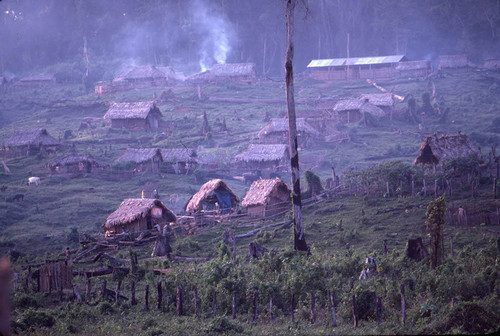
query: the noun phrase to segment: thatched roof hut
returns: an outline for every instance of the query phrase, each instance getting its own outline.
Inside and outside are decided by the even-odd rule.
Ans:
[[[66,168],[66,172],[74,172],[91,173],[93,168],[102,168],[109,167],[109,164],[96,160],[91,154],[77,153],[73,153],[64,156],[53,161],[48,164],[49,169],[53,172],[62,172],[62,167]]]
[[[60,142],[51,136],[49,134],[45,128],[38,129],[17,131],[11,135],[11,137],[6,141],[4,145],[9,150],[17,150],[22,151],[27,150],[28,155],[38,153],[42,151],[50,152],[55,151],[61,146]]]
[[[214,81],[221,80],[239,80],[250,81],[256,79],[256,65],[253,63],[226,63],[224,64],[214,64],[209,70],[189,76],[185,79],[192,82]]]
[[[382,108],[383,107],[391,107],[394,105],[394,101],[393,97],[391,93],[379,93],[375,94],[362,94],[360,98],[362,102],[368,100],[369,103]]]
[[[242,202],[242,206],[247,208],[248,214],[252,216],[265,217],[275,215],[279,213],[283,213],[291,208],[291,191],[284,181],[278,178],[272,179],[261,179],[254,181],[245,196]]]
[[[157,148],[127,148],[124,154],[114,161],[117,163],[122,163],[133,162],[135,165],[135,171],[144,171],[159,172],[159,163],[163,161],[161,150]]]
[[[465,69],[470,65],[466,54],[459,54],[457,55],[443,55],[439,56],[438,61],[438,69],[441,70],[454,70]]]
[[[420,153],[414,160],[414,164],[431,165],[438,165],[449,159],[458,158],[465,158],[470,156],[479,154],[478,150],[474,147],[472,145],[467,135],[459,133],[454,135],[438,135],[436,134],[426,137],[419,149]]]
[[[289,123],[287,118],[272,118],[269,123],[265,126],[259,131],[258,136],[261,139],[272,135],[277,133],[281,136],[283,133],[288,135]],[[296,120],[297,132],[303,134],[307,134],[315,136],[320,136],[319,132],[310,125],[307,122],[305,118],[297,118]]]
[[[282,166],[287,164],[289,156],[288,146],[284,144],[250,144],[246,151],[236,155],[234,158],[234,162],[243,164],[254,169],[278,168],[276,166]]]
[[[191,148],[167,148],[169,149],[161,148],[161,152],[164,164],[164,167],[162,171],[169,173],[174,173],[178,174],[183,173],[187,173],[196,169],[199,162],[198,162],[196,150]]]
[[[158,67],[151,65],[146,65],[144,66],[130,66],[119,72],[116,75],[112,82],[114,86],[144,87],[157,86],[166,85],[168,81],[180,80],[179,75],[170,67]]]
[[[414,77],[424,77],[428,75],[431,69],[431,65],[430,61],[426,60],[419,60],[417,61],[408,61],[399,63],[396,67],[396,69],[399,73],[401,77],[409,76]]]
[[[176,222],[177,219],[174,213],[170,210],[158,199],[125,199],[115,211],[108,216],[103,226],[106,231],[113,233],[120,233],[124,231],[131,232],[136,232],[151,229],[156,225],[160,225],[161,226],[170,222]]]
[[[189,199],[184,208],[186,212],[193,213],[202,210],[216,209],[216,202],[223,213],[227,213],[239,203],[239,199],[229,187],[220,179],[213,179],[201,186],[200,190]]]
[[[19,80],[19,84],[22,85],[48,85],[55,84],[56,82],[56,78],[54,74],[46,73],[41,73],[39,74],[35,74],[24,77]]]
[[[116,128],[141,129],[154,129],[158,128],[162,115],[159,109],[153,101],[146,101],[144,102],[134,102],[112,103],[110,107],[104,116],[104,120],[111,120],[111,127]]]
[[[348,123],[352,122],[356,122],[362,119],[365,113],[372,115],[373,117],[380,118],[384,117],[387,114],[381,108],[369,102],[368,99],[348,99],[344,100],[341,100],[336,103],[333,109],[336,114],[338,115],[341,120]]]

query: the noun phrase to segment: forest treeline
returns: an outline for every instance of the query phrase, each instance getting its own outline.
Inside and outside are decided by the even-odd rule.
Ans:
[[[146,64],[169,65],[186,73],[200,71],[200,63],[229,62],[255,62],[260,73],[266,75],[279,75],[283,73],[283,60],[285,48],[285,2],[281,0],[170,0],[166,1],[152,0],[76,0],[72,1],[50,0],[5,0],[0,3],[0,38],[3,46],[0,50],[0,72],[30,72],[42,67],[68,62],[81,72],[84,68],[83,48],[86,39],[90,62],[102,64],[117,59]],[[348,34],[350,57],[395,54],[405,54],[411,59],[434,59],[441,54],[466,53],[473,59],[479,60],[500,54],[500,0],[428,0],[424,1],[404,0],[343,1],[335,0],[303,1],[297,11],[296,48],[295,61],[299,71],[303,71],[311,59],[320,58],[345,57],[347,53],[347,40]]]

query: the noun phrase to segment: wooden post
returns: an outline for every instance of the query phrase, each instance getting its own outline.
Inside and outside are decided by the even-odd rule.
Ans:
[[[389,183],[390,182],[386,181],[386,192],[388,198],[390,195]]]
[[[274,321],[274,315],[273,308],[274,304],[273,299],[273,295],[272,293],[270,294],[269,307],[270,317],[271,321]]]
[[[423,178],[423,186],[424,196],[427,196],[426,183],[425,178]]]
[[[236,238],[234,234],[233,233],[232,246],[232,259],[233,263],[235,263],[236,257]]]
[[[316,319],[315,302],[315,294],[313,290],[310,293],[310,321],[312,325],[314,323]]]
[[[232,293],[232,318],[235,319],[236,319],[236,291],[233,290]]]
[[[331,306],[332,312],[332,326],[335,327],[336,327],[336,312],[335,308],[334,293],[332,292],[330,292],[330,296],[329,294]]]
[[[496,199],[497,197],[497,179],[498,178],[494,177],[493,182],[493,198]]]
[[[377,297],[376,302],[376,307],[377,323],[380,324],[381,324],[382,320],[382,308],[381,297]]]
[[[383,241],[383,245],[384,255],[387,255],[388,252],[387,241],[385,238]]]
[[[91,298],[92,282],[91,278],[87,278],[87,282],[85,296],[85,301],[86,303],[90,302]]]
[[[136,298],[135,287],[135,281],[132,280],[130,286],[131,284],[131,305],[133,306],[137,304]]]
[[[356,299],[354,294],[352,297],[352,305],[353,321],[354,327],[357,327],[358,325],[358,314],[356,304]]]
[[[195,316],[199,316],[198,295],[198,290],[196,286],[194,289],[194,310]]]
[[[73,290],[74,294],[76,297],[78,301],[78,302],[82,302],[82,298],[80,294],[76,283],[74,284],[73,285]],[[62,285],[61,288],[62,290]]]
[[[402,284],[400,285],[401,297],[401,322],[404,326],[405,324],[406,319],[405,302],[405,289],[404,284]]]
[[[163,297],[162,292],[162,285],[161,280],[158,280],[157,283],[157,310],[161,310],[162,308],[162,301]]]
[[[13,272],[14,286],[14,292],[17,292],[19,285],[19,274],[15,271]]]
[[[450,252],[452,259],[454,256],[453,241],[453,236],[451,236],[450,239]]]
[[[342,220],[343,219],[340,219],[338,228],[340,232],[341,231],[343,230],[342,223],[343,225]]]
[[[293,294],[291,294],[290,303],[290,310],[291,320],[293,324],[295,322],[294,315],[294,307],[295,295]]]
[[[146,284],[145,293],[144,309],[145,311],[149,310],[149,283],[147,286]]]
[[[120,291],[122,280],[119,280],[117,284],[116,290],[115,301],[117,305],[120,303]]]
[[[253,322],[257,323],[258,311],[258,292],[257,289],[254,293],[253,306]]]
[[[216,289],[214,289],[213,298],[213,317],[216,317],[217,311],[217,294]]]
[[[33,289],[32,286],[32,273],[31,266],[28,267],[27,278],[27,285],[28,291],[31,291]]]
[[[183,315],[183,311],[182,292],[182,286],[180,285],[177,286],[176,304],[177,314],[178,316],[182,316]]]
[[[106,287],[107,283],[105,278],[102,282],[101,291],[101,295],[103,300],[106,300],[107,298],[107,289]]]

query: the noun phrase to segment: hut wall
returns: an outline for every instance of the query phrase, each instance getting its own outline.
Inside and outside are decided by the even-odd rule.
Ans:
[[[254,217],[265,217],[266,215],[266,207],[263,205],[253,205],[248,207],[247,208],[247,212],[249,216]]]
[[[350,110],[348,111],[342,111],[338,112],[339,120],[344,123],[351,123],[360,121],[362,119],[362,115],[360,111],[358,110]]]
[[[421,69],[401,70],[398,71],[399,75],[399,77],[425,77],[427,76],[429,72],[427,68],[423,68]]]
[[[288,198],[288,202],[281,199],[275,197],[271,197],[268,202],[266,206],[265,217],[276,215],[285,211],[291,208],[291,202]]]
[[[310,70],[309,74],[311,78],[318,80],[342,81],[346,80],[346,71],[343,67],[339,69],[332,69]]]
[[[72,266],[70,262],[60,262],[58,263],[49,263],[42,266],[39,271],[40,291],[45,292],[56,292],[61,289],[66,290],[64,289],[73,290],[72,281],[73,276],[72,271]]]
[[[128,129],[133,129],[144,130],[148,128],[149,126],[145,120],[143,119],[112,119],[111,122],[111,127],[113,128]]]

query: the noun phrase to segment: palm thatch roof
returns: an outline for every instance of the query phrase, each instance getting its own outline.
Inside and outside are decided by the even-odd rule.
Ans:
[[[126,162],[132,161],[138,164],[141,163],[147,162],[151,160],[158,155],[162,161],[162,155],[160,149],[156,148],[127,148],[124,154],[115,160],[115,163]]]
[[[459,133],[454,135],[438,135],[436,134],[426,137],[419,149],[420,153],[414,160],[414,164],[423,164],[436,165],[449,159],[458,158],[464,158],[473,155],[479,155],[478,150],[474,147],[472,145],[467,135]]]
[[[167,149],[163,148],[162,147],[161,152],[164,162],[170,163],[183,162],[194,163],[199,161],[196,159],[197,155],[195,150],[191,148],[171,148]]]
[[[250,144],[247,150],[235,156],[233,160],[238,161],[248,162],[255,161],[259,162],[266,161],[277,161],[288,158],[288,146],[284,144]]]
[[[49,163],[49,168],[53,169],[51,168],[58,166],[66,166],[78,164],[81,162],[87,162],[91,164],[96,167],[105,167],[110,165],[106,163],[101,161],[96,160],[91,154],[81,153],[75,153],[73,154],[69,154],[55,160]]]
[[[339,112],[351,111],[356,110],[362,113],[368,113],[375,117],[380,118],[386,115],[383,110],[367,101],[362,99],[348,99],[344,100],[341,100],[337,102],[333,110],[338,113]]]
[[[260,138],[267,136],[268,134],[275,133],[288,132],[289,127],[288,118],[272,118],[268,124],[259,131],[258,136]],[[309,124],[307,122],[305,118],[296,118],[297,131],[299,132],[308,133],[314,135],[319,136],[319,132],[315,129]]]
[[[456,55],[443,55],[439,56],[438,61],[438,69],[451,68],[461,68],[469,66],[467,55],[463,54],[460,54]]]
[[[207,182],[201,186],[198,192],[191,197],[188,201],[185,206],[185,211],[191,213],[199,210],[202,208],[201,204],[205,201],[215,200],[216,196],[215,192],[218,190],[223,190],[227,191],[230,195],[233,204],[239,202],[239,199],[229,187],[220,179],[214,179]]]
[[[365,94],[361,95],[360,99],[365,102],[367,99],[369,103],[379,107],[391,107],[394,105],[394,101],[393,97],[391,93],[378,93],[376,94]]]
[[[103,226],[104,228],[109,229],[116,226],[126,225],[140,218],[144,218],[150,211],[155,206],[162,208],[165,218],[171,222],[175,222],[177,219],[174,213],[169,209],[158,199],[148,199],[125,199],[115,211],[108,216]]]
[[[256,77],[256,67],[255,63],[227,63],[225,64],[215,64],[211,67],[210,72],[213,75],[219,77],[228,77],[243,76]]]
[[[290,196],[291,192],[289,188],[285,182],[278,178],[272,179],[260,179],[253,182],[250,188],[245,195],[241,205],[245,207],[259,205],[265,205],[269,200],[273,196],[280,199],[288,199],[291,203],[291,198]]]
[[[44,146],[51,146],[60,145],[60,142],[48,134],[47,129],[35,129],[31,130],[16,131],[5,143],[5,146],[9,147],[28,146],[26,145],[37,146],[41,145]]]
[[[113,103],[108,110],[103,119],[146,119],[150,113],[160,114],[158,115],[161,116],[161,112],[153,101],[148,101],[144,102],[135,102]]]
[[[408,61],[399,63],[396,67],[396,70],[401,71],[408,71],[415,70],[430,69],[431,64],[430,61],[426,60],[420,60],[416,61]]]

